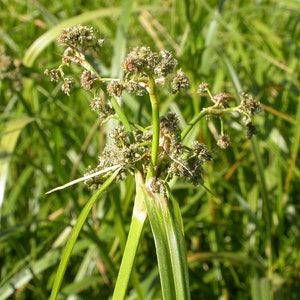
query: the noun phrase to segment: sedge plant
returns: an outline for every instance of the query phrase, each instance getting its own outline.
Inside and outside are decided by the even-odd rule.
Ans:
[[[170,51],[164,50],[155,53],[148,47],[142,46],[132,49],[126,57],[122,65],[124,74],[123,78],[106,78],[101,75],[94,64],[87,58],[95,51],[101,51],[104,42],[92,27],[77,25],[62,32],[58,39],[59,43],[65,48],[61,63],[57,68],[44,71],[53,82],[62,81],[61,90],[69,96],[76,82],[74,77],[65,76],[65,70],[73,64],[81,68],[80,86],[91,93],[90,108],[97,113],[103,123],[111,119],[116,119],[119,125],[110,131],[104,151],[99,155],[97,165],[93,167],[89,166],[85,175],[81,178],[51,191],[64,188],[83,180],[93,194],[81,212],[66,244],[54,282],[50,299],[56,299],[60,289],[71,254],[81,229],[92,207],[113,182],[123,180],[129,176],[134,176],[136,189],[130,228],[112,299],[117,300],[125,298],[145,223],[148,219],[154,238],[163,299],[190,299],[188,268],[184,235],[184,227],[179,206],[173,195],[169,182],[175,178],[205,187],[203,179],[203,164],[208,161],[212,161],[213,157],[206,145],[196,140],[188,145],[186,137],[202,118],[218,117],[221,124],[221,131],[216,144],[222,149],[229,147],[230,139],[223,129],[223,116],[234,113],[240,115],[249,139],[257,132],[251,118],[261,110],[259,103],[246,94],[241,94],[239,105],[231,106],[227,93],[212,94],[207,83],[200,83],[198,91],[201,95],[206,95],[211,101],[211,106],[204,108],[192,118],[185,128],[181,130],[176,114],[169,112],[165,115],[160,115],[160,104],[159,89],[165,89],[171,93],[176,94],[189,87],[189,79],[183,71],[177,67],[178,63]],[[151,124],[136,124],[130,121],[122,108],[122,96],[124,92],[149,99],[151,110]]]

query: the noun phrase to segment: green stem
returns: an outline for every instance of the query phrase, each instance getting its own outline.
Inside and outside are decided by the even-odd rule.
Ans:
[[[181,134],[181,138],[182,140],[185,138],[195,125],[198,122],[204,117],[209,115],[216,116],[220,116],[226,113],[229,113],[233,111],[235,109],[233,108],[217,108],[214,106],[212,106],[204,109],[196,115],[184,129]]]
[[[133,211],[132,219],[125,248],[121,264],[116,283],[113,295],[112,300],[120,300],[125,299],[127,289],[131,274],[133,269],[135,258],[137,253],[138,247],[141,237],[144,224],[147,217],[147,212],[144,201],[144,193],[142,187],[144,182],[141,174],[137,172],[135,176],[136,182],[136,194]]]
[[[149,96],[151,104],[152,112],[152,117],[153,135],[152,140],[151,161],[152,166],[149,170],[149,171],[147,175],[147,180],[156,175],[156,168],[158,159],[159,139],[160,131],[159,106],[158,99],[157,90],[154,78],[153,78],[152,74],[148,73],[147,73],[149,80]]]
[[[118,116],[120,121],[123,125],[125,128],[125,130],[131,133],[132,133],[132,129],[130,124],[128,120],[121,107],[117,101],[113,96],[112,98],[111,96],[110,101],[115,111]],[[133,136],[132,137],[133,139]]]
[[[115,111],[118,116],[120,121],[128,132],[132,133],[132,129],[128,120],[122,109],[117,100],[113,97],[112,98],[111,96],[110,101]],[[81,66],[87,70],[95,74],[96,74],[97,77],[99,82],[103,83],[107,81],[115,80],[116,79],[106,78],[102,78],[99,74],[94,68],[86,59],[84,55],[80,53],[78,53],[82,61]],[[133,135],[131,135],[131,139],[133,142]]]

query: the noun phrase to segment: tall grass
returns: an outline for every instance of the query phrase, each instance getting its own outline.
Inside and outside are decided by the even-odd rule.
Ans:
[[[96,115],[88,108],[89,94],[79,88],[68,97],[60,91],[60,85],[51,83],[43,74],[44,69],[54,67],[60,59],[61,50],[55,41],[62,28],[81,23],[93,25],[106,40],[104,50],[94,59],[101,74],[119,76],[120,64],[127,51],[138,45],[148,45],[156,51],[164,48],[172,51],[191,80],[189,92],[183,96],[161,93],[161,115],[170,110],[178,115],[181,128],[185,127],[203,107],[210,105],[209,99],[196,93],[200,82],[209,82],[212,93],[224,91],[238,100],[240,91],[248,92],[261,102],[264,110],[255,120],[259,132],[255,139],[248,140],[235,115],[225,120],[223,129],[231,138],[231,147],[223,151],[217,150],[215,137],[220,131],[218,119],[201,120],[186,139],[203,141],[214,153],[214,162],[205,165],[204,185],[212,192],[178,181],[171,188],[181,210],[188,256],[191,299],[299,299],[299,250],[299,147],[300,123],[299,86],[299,2],[290,0],[254,1],[131,1],[131,8],[126,11],[125,1],[104,1],[75,6],[72,1],[7,1],[1,0],[1,42],[5,50],[1,50],[0,91],[0,198],[1,211],[0,228],[0,299],[48,299],[64,247],[69,238],[69,234],[91,194],[82,183],[46,196],[44,192],[84,175],[88,165],[94,165],[105,144],[107,128],[100,127]],[[135,184],[133,177],[110,187],[93,206],[75,244],[60,293],[60,299],[107,299],[112,295],[125,246],[133,207]],[[146,223],[138,251],[127,299],[161,299],[161,295],[154,243],[148,222]],[[122,99],[124,112],[133,123],[147,124],[151,118],[149,103],[128,95]],[[13,59],[7,72],[3,66],[7,55]]]

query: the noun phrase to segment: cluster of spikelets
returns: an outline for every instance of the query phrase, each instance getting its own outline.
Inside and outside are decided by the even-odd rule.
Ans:
[[[169,113],[160,119],[160,135],[158,159],[157,170],[157,177],[153,186],[154,191],[164,192],[162,181],[167,182],[175,176],[182,178],[194,184],[203,184],[202,175],[203,171],[202,166],[205,161],[212,160],[212,157],[205,145],[196,141],[192,143],[191,147],[184,146],[181,140],[180,131],[177,118],[174,113]],[[134,138],[133,143],[129,132],[125,131],[124,127],[118,127],[113,130],[110,136],[110,142],[99,157],[99,161],[98,165],[95,169],[89,168],[88,173],[94,173],[112,166],[122,166],[118,179],[125,179],[128,174],[132,174],[137,170],[146,176],[151,163],[151,149],[152,133],[151,129],[143,131],[137,129],[133,131]],[[103,176],[96,176],[86,181],[91,189],[97,189],[103,182]]]
[[[169,87],[170,93],[177,93],[189,86],[188,78],[181,69],[176,69],[177,61],[169,51],[163,50],[159,52],[154,52],[148,47],[143,46],[135,48],[127,55],[123,63],[124,79],[102,78],[88,61],[85,56],[87,50],[97,51],[103,44],[103,39],[99,39],[92,27],[78,25],[72,28],[64,30],[58,39],[59,43],[66,48],[62,57],[62,62],[58,68],[44,71],[52,81],[56,82],[62,79],[62,91],[69,95],[74,85],[75,79],[65,76],[64,68],[73,63],[83,68],[80,79],[80,86],[86,90],[93,90],[93,97],[90,103],[91,109],[99,113],[100,117],[105,119],[115,114],[114,110],[109,100],[110,97],[121,97],[124,90],[139,97],[150,93],[150,85]],[[161,193],[165,193],[164,183],[177,176],[195,184],[202,184],[202,166],[204,162],[212,160],[212,156],[205,145],[195,141],[189,148],[182,143],[181,134],[176,115],[171,112],[160,118],[160,127],[158,157],[156,168],[156,177],[153,181],[153,190]],[[126,131],[123,126],[114,129],[110,135],[110,140],[99,157],[97,168],[88,168],[87,172],[91,174],[115,166],[120,166],[118,179],[122,180],[129,174],[139,171],[145,176],[151,166],[151,150],[153,133],[151,128],[136,127],[132,126],[132,132]],[[247,95],[243,94],[241,104],[230,110],[239,112],[243,117],[243,121],[247,129],[248,138],[257,132],[252,123],[252,116],[260,111],[259,103]],[[207,94],[213,103],[211,107],[202,109],[207,111],[209,115],[221,117],[228,107],[228,96],[224,93],[212,96],[206,83],[201,83],[198,92]],[[98,188],[105,181],[105,174],[89,178],[85,183],[93,190]],[[223,133],[217,142],[220,148],[227,148],[229,144],[229,137]]]
[[[65,76],[64,68],[69,66],[71,62],[80,66],[84,69],[81,75],[80,82],[81,86],[86,90],[90,90],[97,85],[102,88],[104,82],[108,82],[107,87],[107,92],[109,96],[120,97],[124,90],[132,94],[140,96],[148,93],[148,80],[150,73],[155,79],[155,83],[168,86],[173,94],[189,86],[189,81],[187,77],[181,69],[174,71],[177,65],[177,61],[169,51],[163,50],[158,53],[152,52],[150,48],[143,46],[134,48],[126,57],[123,64],[123,69],[125,74],[124,79],[113,79],[101,78],[93,68],[87,61],[85,55],[88,49],[96,50],[103,45],[104,40],[97,37],[92,27],[78,25],[78,26],[64,30],[58,39],[59,43],[66,48],[62,57],[62,62],[59,67],[51,70],[46,69],[45,74],[49,76],[51,81],[58,82],[61,77],[63,80],[62,91],[69,95],[75,83],[74,78]],[[102,116],[104,107],[102,98],[98,94],[91,102],[92,109],[101,111]]]

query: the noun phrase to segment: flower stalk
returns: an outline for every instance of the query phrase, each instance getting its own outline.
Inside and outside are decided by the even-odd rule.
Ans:
[[[152,113],[152,127],[153,133],[152,140],[151,161],[151,166],[147,175],[147,181],[151,178],[156,176],[157,167],[158,155],[159,145],[160,127],[159,106],[157,91],[155,80],[151,74],[148,74],[149,84],[149,96],[151,105]]]

